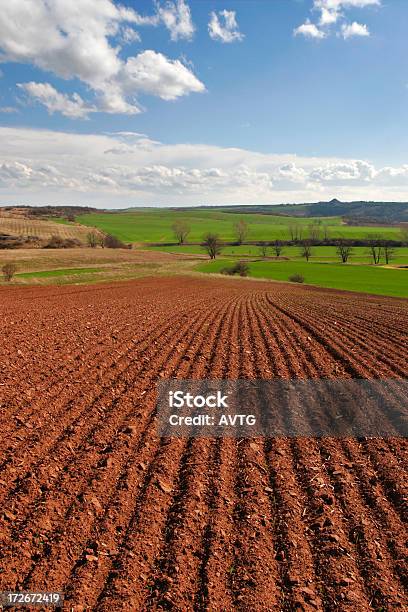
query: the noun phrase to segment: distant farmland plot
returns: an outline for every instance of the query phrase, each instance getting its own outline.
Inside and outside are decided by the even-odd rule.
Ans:
[[[32,219],[23,217],[0,216],[0,233],[15,236],[35,236],[41,239],[48,239],[52,236],[58,236],[62,238],[76,238],[82,242],[86,242],[86,235],[90,232],[89,228],[75,224],[67,224],[57,223],[53,221]]]
[[[281,281],[288,281],[290,276],[294,274],[302,274],[305,283],[322,287],[398,297],[408,297],[408,270],[394,269],[365,265],[352,265],[336,263],[307,263],[303,261],[257,261],[249,263],[249,276],[261,279],[271,279]],[[210,273],[219,273],[222,269],[231,265],[233,261],[224,259],[219,259],[212,262],[201,263],[195,268],[199,271]]]
[[[234,230],[234,225],[237,221],[244,220],[249,226],[248,240],[263,240],[290,239],[289,225],[294,224],[303,226],[306,233],[308,225],[317,224],[323,233],[323,229],[326,225],[331,238],[342,236],[355,239],[363,239],[370,235],[380,234],[385,238],[399,239],[399,229],[395,227],[355,226],[343,225],[340,217],[312,218],[301,218],[277,216],[261,214],[240,214],[228,213],[217,210],[198,210],[174,211],[167,209],[146,209],[138,211],[111,213],[91,213],[78,216],[77,221],[84,225],[95,227],[112,234],[125,242],[143,243],[156,242],[175,242],[172,226],[177,220],[183,220],[190,226],[191,231],[188,237],[188,242],[196,242],[202,240],[204,234],[208,232],[217,232],[223,240],[232,241],[236,238]]]

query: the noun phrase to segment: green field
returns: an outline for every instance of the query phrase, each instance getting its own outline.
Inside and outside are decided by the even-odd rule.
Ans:
[[[303,261],[286,261],[278,262],[256,261],[249,263],[249,276],[256,278],[272,279],[282,281],[288,281],[290,276],[297,273],[303,275],[305,283],[325,287],[382,295],[401,297],[408,297],[408,269],[390,269],[366,265],[354,265],[335,263],[307,263]],[[220,259],[214,261],[199,264],[196,269],[201,272],[212,273],[219,273],[222,268],[232,265],[233,260]]]
[[[219,211],[203,210],[172,211],[167,209],[145,209],[137,212],[102,213],[91,213],[78,216],[77,221],[84,225],[97,228],[113,235],[125,242],[141,243],[158,242],[175,242],[172,226],[175,221],[181,219],[189,224],[191,231],[188,237],[189,242],[199,242],[207,232],[216,232],[224,241],[234,241],[236,237],[234,231],[234,224],[241,219],[245,220],[249,227],[248,240],[262,240],[269,241],[277,239],[290,239],[289,226],[294,223],[304,227],[305,237],[307,232],[307,226],[314,224],[320,226],[322,234],[325,225],[328,229],[329,237],[333,238],[341,236],[349,238],[362,239],[370,235],[380,234],[385,238],[399,238],[399,228],[389,227],[371,227],[349,226],[342,224],[341,217],[311,218],[298,218],[257,214],[236,214]]]
[[[100,268],[68,268],[66,269],[47,270],[41,271],[30,272],[15,274],[16,278],[26,279],[35,278],[43,278],[62,277],[74,275],[91,274],[96,272],[100,272]]]
[[[261,258],[260,250],[258,246],[244,245],[239,246],[227,246],[222,249],[221,257],[247,258]],[[312,248],[312,252],[311,261],[338,262],[339,260],[335,246],[320,246]],[[181,253],[204,254],[206,253],[205,249],[198,245],[186,245],[182,246],[171,246],[149,247],[149,250],[172,253]],[[349,260],[350,263],[371,263],[371,258],[369,253],[367,247],[354,247]],[[393,255],[391,262],[392,265],[408,264],[408,247],[397,247]],[[304,261],[301,256],[299,247],[290,246],[283,248],[282,256],[291,260],[295,260]],[[268,257],[273,256],[273,251],[270,247],[268,250]]]

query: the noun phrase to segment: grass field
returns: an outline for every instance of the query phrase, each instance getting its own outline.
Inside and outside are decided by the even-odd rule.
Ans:
[[[248,240],[263,240],[286,239],[290,238],[288,226],[294,223],[304,226],[306,234],[309,224],[318,224],[321,228],[327,226],[330,237],[342,236],[356,239],[378,234],[388,238],[399,238],[399,228],[389,227],[358,227],[343,225],[340,217],[299,219],[287,217],[257,214],[235,214],[208,210],[186,211],[170,211],[166,209],[152,209],[134,212],[114,213],[94,213],[82,215],[76,218],[79,223],[100,229],[116,236],[125,242],[141,243],[158,242],[173,242],[175,238],[172,229],[172,225],[176,220],[181,219],[187,222],[191,229],[188,240],[194,242],[201,241],[206,232],[217,232],[223,240],[232,241],[236,238],[234,231],[234,224],[241,219],[245,220],[249,226]]]
[[[260,257],[260,250],[258,246],[243,245],[239,246],[227,246],[222,249],[222,257],[226,257],[243,258],[248,257],[252,258],[256,257]],[[318,261],[338,262],[339,258],[336,252],[336,247],[330,246],[312,247],[312,252],[311,261]],[[147,247],[151,250],[170,253],[205,254],[205,249],[198,245],[186,245],[184,246],[173,246]],[[371,258],[366,247],[354,247],[350,259],[350,263],[371,263]],[[393,265],[404,264],[408,264],[408,247],[395,248],[391,263]],[[295,260],[303,261],[301,256],[299,247],[283,247],[282,256]],[[270,247],[268,250],[268,256],[274,256],[273,251]]]
[[[297,273],[303,275],[305,283],[324,287],[376,294],[403,297],[408,297],[408,270],[389,269],[365,265],[355,265],[328,263],[308,263],[301,261],[288,261],[276,262],[257,261],[249,263],[249,277],[268,279],[283,281],[288,281],[290,276]],[[201,263],[196,267],[198,271],[210,273],[218,273],[224,268],[232,264],[232,260],[220,259],[211,262]]]

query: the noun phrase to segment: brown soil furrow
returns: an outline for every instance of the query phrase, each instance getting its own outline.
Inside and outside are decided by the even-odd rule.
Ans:
[[[234,534],[233,511],[235,504],[234,477],[237,467],[237,447],[234,439],[216,439],[212,449],[210,490],[208,497],[208,505],[209,511],[203,537],[203,549],[194,603],[195,609],[216,610],[220,608],[220,600],[224,609],[233,609],[234,595],[232,587],[230,571],[233,566],[233,555],[232,542]],[[240,331],[239,322],[239,305],[237,301],[229,323],[228,354],[224,356],[222,367],[222,377],[238,378],[240,354],[238,340]]]
[[[312,600],[318,608],[322,603],[320,597],[314,586],[317,579],[315,571],[316,562],[309,544],[302,516],[305,506],[305,501],[293,475],[295,471],[289,441],[284,439],[263,440],[263,450],[269,482],[268,493],[272,506],[272,522],[277,552],[276,556],[280,563],[281,582],[284,586],[282,608],[290,610],[300,606],[307,606]],[[255,323],[254,339],[262,340],[262,344],[255,343],[257,354],[272,355],[275,364],[275,355],[279,350],[279,345],[288,347],[289,343],[285,341],[280,327],[272,327],[270,321],[263,317],[264,313],[260,300],[252,314],[252,319]],[[257,367],[257,378],[263,378],[266,374],[262,365]],[[266,371],[269,375],[269,367]]]
[[[291,444],[296,471],[295,476],[305,495],[306,502],[304,519],[308,526],[309,539],[314,549],[314,556],[317,566],[317,571],[321,579],[320,586],[325,609],[355,610],[358,601],[362,609],[370,609],[370,595],[367,591],[364,580],[360,573],[356,559],[356,547],[349,540],[347,530],[347,524],[343,516],[339,502],[333,492],[332,485],[325,474],[319,447],[316,441],[311,439],[294,439]],[[351,589],[345,579],[351,576],[354,580],[353,586],[355,590]]]
[[[104,322],[104,326],[115,330],[103,335],[99,334],[98,321],[94,320],[92,324],[95,328],[95,335],[91,338],[83,336],[79,339],[77,330],[74,341],[78,347],[67,356],[70,363],[68,368],[65,360],[58,359],[59,365],[53,369],[53,361],[48,350],[43,359],[36,353],[36,362],[40,380],[33,378],[31,366],[30,372],[26,374],[23,368],[19,367],[19,371],[22,381],[22,388],[28,377],[28,390],[13,388],[15,394],[19,399],[18,403],[6,412],[6,417],[0,421],[3,441],[10,441],[9,432],[16,428],[12,418],[17,413],[19,423],[24,423],[19,432],[19,440],[25,432],[27,438],[33,434],[33,426],[38,431],[38,423],[33,419],[41,408],[41,401],[47,396],[48,407],[54,412],[59,405],[57,400],[64,389],[74,381],[81,384],[79,391],[84,394],[84,388],[91,390],[93,385],[99,384],[101,377],[99,369],[113,367],[117,360],[116,354],[116,346],[120,346],[124,356],[136,343],[135,339],[128,339],[131,331],[129,322],[125,322],[121,327],[118,320],[115,325]],[[150,315],[138,316],[137,323],[138,327],[147,328],[146,339],[151,331],[149,323]],[[21,393],[28,395],[27,405],[21,405]],[[30,390],[35,384],[37,401],[32,399]],[[4,382],[3,386],[7,387],[8,403],[10,404],[11,395],[9,387]],[[28,349],[28,357],[35,351],[35,346]],[[177,320],[179,313],[170,318],[169,323]],[[0,452],[7,452],[7,447],[1,447]],[[48,377],[43,377],[44,370],[48,370]],[[3,361],[3,371],[9,366]],[[136,339],[139,344],[143,339]],[[86,327],[91,327],[91,321]]]
[[[147,359],[144,353],[152,345],[157,351],[161,350],[159,342],[164,340],[167,335],[172,333],[172,323],[159,324],[156,329],[151,329],[151,334],[147,333],[140,341],[134,339],[124,354],[115,355],[113,361],[105,363],[106,373],[103,369],[103,383],[95,387],[94,393],[90,394],[85,385],[85,390],[74,396],[75,386],[67,397],[61,398],[62,409],[60,415],[47,424],[46,428],[48,433],[46,440],[48,444],[52,426],[58,428],[54,434],[57,439],[51,452],[57,447],[66,434],[63,428],[63,422],[59,417],[63,414],[67,417],[67,406],[73,410],[73,414],[69,414],[69,425],[70,429],[69,436],[73,441],[72,428],[77,425],[76,419],[81,419],[85,411],[89,412],[90,407],[100,403],[106,390],[112,390],[118,381],[126,376],[130,368],[144,368]],[[21,446],[32,459],[36,457],[35,447],[27,448],[22,441]],[[7,459],[22,463],[22,459],[18,454],[18,449],[13,449],[13,454]],[[40,447],[39,452],[45,455],[45,449]],[[8,474],[3,473],[2,478],[9,478]],[[181,316],[179,325],[184,324]],[[85,436],[87,430],[81,430]],[[89,421],[89,415],[87,415],[87,424]],[[139,366],[137,359],[141,362]],[[83,401],[81,405],[79,400]],[[15,478],[19,475],[15,474]]]
[[[397,587],[393,581],[393,575],[389,571],[387,580],[382,580],[382,584],[385,584],[386,588],[378,594],[378,589],[375,580],[370,581],[371,589],[373,600],[377,597],[383,597],[384,602],[390,600],[397,601],[395,595]],[[341,453],[339,454],[338,444],[333,444],[331,447],[337,450],[336,458],[337,457],[336,465],[340,465],[345,462],[345,457]],[[368,516],[370,513],[370,508],[360,504],[362,514],[364,511]],[[381,540],[381,536],[377,531],[376,538],[377,543]],[[365,567],[367,563],[367,558],[365,557],[361,567]],[[356,503],[346,506],[353,510],[356,504]],[[370,573],[366,571],[365,578],[370,577]],[[381,571],[379,568],[379,574]],[[374,563],[373,568],[375,565],[375,561]]]
[[[185,471],[179,475],[178,495],[169,511],[164,530],[166,537],[161,550],[155,562],[155,567],[150,578],[152,593],[148,605],[165,605],[171,602],[176,606],[185,609],[189,606],[204,608],[203,594],[206,590],[206,583],[202,582],[202,565],[211,514],[215,502],[214,495],[214,481],[211,475],[219,446],[217,441],[199,440],[194,442],[190,460],[185,466]],[[223,379],[228,371],[228,360],[223,358],[226,344],[231,341],[231,335],[237,307],[237,299],[233,306],[225,314],[222,327],[218,329],[217,335],[208,369],[214,379]],[[175,580],[190,585],[190,592],[187,600],[179,597],[172,587]],[[200,602],[192,596],[200,583],[198,593],[202,596]],[[192,542],[187,552],[185,548],[185,540]]]
[[[359,566],[359,570],[365,581],[370,594],[373,607],[384,607],[394,609],[401,606],[405,596],[403,592],[403,582],[398,579],[398,569],[397,564],[403,562],[402,557],[396,559],[397,565],[389,552],[390,539],[389,534],[395,532],[403,534],[405,530],[403,524],[399,521],[395,522],[396,518],[394,512],[384,512],[383,496],[378,488],[375,495],[371,488],[371,494],[381,514],[382,524],[379,528],[374,518],[373,505],[364,493],[361,477],[365,480],[375,478],[375,472],[364,467],[365,474],[356,474],[358,463],[362,463],[360,453],[350,453],[351,463],[347,463],[339,442],[328,439],[321,442],[320,446],[325,458],[324,464],[335,494],[341,505],[343,514],[347,520],[348,534],[349,539],[354,543],[357,550],[356,560]],[[346,442],[351,447],[356,447],[358,443],[351,441]],[[350,577],[350,586],[355,581]]]
[[[248,440],[238,440],[236,445],[237,465],[234,481],[235,498],[232,512],[233,524],[233,546],[234,558],[230,573],[230,582],[234,595],[234,606],[240,609],[247,609],[254,604],[253,591],[257,592],[266,609],[275,609],[280,602],[280,578],[267,509],[268,503],[265,487],[267,483],[265,476],[266,469],[253,461],[255,453]],[[248,305],[254,297],[250,294],[240,310],[239,331],[239,349],[238,374],[239,378],[254,378],[253,361],[257,358],[254,354],[252,332],[249,322]]]
[[[408,608],[406,514],[407,441],[402,439],[193,439],[159,438],[156,432],[155,381],[165,378],[291,379],[406,378],[408,301],[284,284],[183,276],[178,278],[157,278],[88,287],[0,288],[0,320],[3,324],[0,346],[0,424],[4,424],[0,446],[1,536],[0,589],[64,590],[68,607],[76,611],[140,610],[261,611],[403,610]],[[253,395],[268,400],[262,388]],[[274,418],[293,418],[274,412]]]
[[[113,601],[122,596],[126,598],[130,605],[139,607],[148,595],[148,585],[144,582],[132,585],[132,589],[125,588],[127,572],[131,571],[135,564],[139,567],[150,567],[159,554],[166,537],[165,528],[169,512],[177,506],[178,497],[186,489],[182,479],[188,474],[188,465],[190,458],[194,466],[194,461],[199,461],[198,449],[203,446],[203,441],[187,440],[170,439],[164,465],[153,470],[145,485],[143,495],[140,499],[129,522],[124,542],[126,548],[121,550],[120,573],[113,570],[107,578],[105,586],[98,599],[98,609],[111,611]],[[209,366],[215,358],[215,349],[220,336],[225,314],[232,305],[228,304],[221,308],[222,313],[207,336],[203,334],[199,346],[208,352],[208,360],[192,363],[191,368],[185,372],[177,372],[177,378],[199,378],[209,374]],[[153,517],[144,511],[158,495],[155,479],[159,478],[159,494],[161,501],[157,506]],[[187,556],[185,563],[192,561],[190,552],[187,548],[184,552]],[[166,592],[161,596],[160,589],[156,589],[155,597],[166,597]],[[160,485],[161,479],[165,479],[166,491]],[[168,589],[170,582],[165,581],[164,590]],[[210,445],[209,440],[204,442],[204,449]],[[133,534],[138,534],[135,542]],[[179,595],[183,601],[183,591]],[[172,494],[167,493],[167,487]],[[204,481],[201,488],[205,487]]]
[[[103,421],[102,423],[107,433],[106,440],[99,441],[99,444],[86,445],[84,449],[84,458],[82,464],[78,456],[74,454],[70,455],[71,461],[73,461],[75,466],[75,472],[70,471],[62,472],[62,478],[67,481],[65,486],[61,486],[63,482],[57,481],[56,485],[58,485],[57,494],[52,490],[46,494],[45,502],[48,498],[53,501],[55,519],[58,522],[65,520],[63,514],[61,517],[61,509],[63,509],[62,500],[56,501],[55,496],[65,497],[65,505],[72,499],[76,499],[77,506],[81,507],[81,500],[77,500],[81,492],[80,483],[82,479],[85,489],[90,483],[86,484],[92,477],[87,475],[91,467],[96,475],[101,468],[100,461],[107,462],[114,450],[114,445],[124,447],[127,443],[126,436],[116,440],[112,448],[109,448],[109,438],[111,437],[112,425],[108,422]],[[154,366],[150,375],[150,380],[154,380],[155,374],[160,371],[164,364],[169,365],[168,359],[168,355],[161,353],[158,367],[155,371]],[[123,407],[119,405],[115,413],[123,422],[126,415],[134,413],[134,405],[131,401],[124,416],[122,413]],[[194,325],[192,328],[191,338],[189,335],[185,336],[188,327],[191,327],[191,321],[178,332],[179,339],[184,337],[191,340],[194,336]],[[47,523],[51,523],[50,511],[40,506],[39,515],[45,517]],[[76,490],[72,490],[70,483],[73,479],[77,484]],[[113,432],[123,430],[123,426],[113,428]],[[31,518],[29,524],[31,529],[33,524],[33,518]],[[16,530],[19,537],[21,537],[21,531]],[[137,387],[131,391],[137,394]],[[108,453],[104,452],[106,447],[108,447]],[[201,316],[200,323],[201,326],[203,321]],[[147,367],[151,367],[150,361]],[[177,343],[177,335],[175,340]],[[51,524],[48,529],[53,526]]]
[[[378,378],[381,372],[382,376],[395,376],[394,372],[388,369],[384,373],[384,364],[380,367],[369,361],[370,353],[367,349],[364,355],[354,355],[355,351],[354,344],[350,343],[342,334],[337,332],[332,326],[327,326],[323,327],[319,323],[315,323],[304,315],[296,314],[293,309],[289,310],[277,304],[271,304],[271,306],[276,308],[281,314],[290,318],[296,323],[303,332],[307,332],[319,342],[322,351],[328,352],[335,360],[340,362],[346,373],[353,378],[367,378],[367,374],[372,378]]]
[[[375,334],[375,342],[371,340],[371,336],[372,332],[367,334],[362,334],[358,325],[354,321],[353,315],[349,316],[347,325],[342,326],[336,325],[336,314],[332,317],[328,316],[325,309],[320,305],[312,307],[306,311],[303,307],[301,311],[299,306],[292,303],[282,301],[287,314],[297,316],[300,320],[302,324],[306,324],[315,327],[318,325],[320,330],[330,329],[330,335],[334,334],[339,337],[345,338],[353,344],[353,353],[360,349],[363,354],[369,352],[370,356],[374,354],[376,360],[382,368],[391,366],[391,371],[399,374],[403,376],[407,375],[406,361],[401,351],[397,352],[393,352],[393,346],[388,345],[389,350],[381,351],[381,340]],[[407,343],[408,337],[406,331],[401,337],[401,341],[406,343],[403,353],[407,354]],[[389,359],[389,354],[394,355],[394,359]],[[309,312],[313,313],[313,319],[310,317]],[[374,317],[376,313],[372,313]]]
[[[385,349],[386,346],[377,336],[374,342],[370,340],[369,336],[361,334],[357,327],[353,323],[350,318],[348,328],[340,327],[338,330],[336,325],[332,331],[333,337],[341,337],[344,344],[347,344],[353,348],[353,353],[367,355],[367,353],[374,358],[374,361],[377,365],[378,370],[384,371],[384,367],[388,369],[394,375],[407,376],[407,370],[405,364],[404,352],[394,352],[392,348]],[[323,316],[320,312],[315,319],[319,321],[319,326],[331,329],[335,325],[333,321]],[[309,317],[302,317],[303,320],[311,324],[313,320]],[[298,314],[300,312],[292,310]]]
[[[17,452],[11,456],[13,463],[6,469],[0,473],[3,479],[7,478],[12,482],[17,481],[17,485],[8,493],[9,497],[17,493],[22,488],[29,488],[31,479],[35,477],[32,471],[40,469],[44,460],[48,457],[50,461],[61,469],[64,464],[64,459],[58,455],[63,454],[68,461],[74,461],[75,444],[79,444],[88,438],[99,424],[101,414],[107,420],[111,412],[115,413],[115,407],[121,396],[116,391],[119,381],[125,380],[128,387],[132,382],[132,378],[127,380],[131,372],[133,376],[142,374],[150,364],[144,353],[147,351],[151,353],[151,345],[155,346],[154,351],[158,354],[162,350],[158,342],[163,336],[163,332],[171,334],[171,328],[166,326],[159,329],[150,339],[146,338],[140,347],[135,350],[135,357],[131,360],[124,357],[122,366],[120,358],[118,361],[119,371],[109,367],[109,375],[98,389],[97,394],[90,397],[80,395],[78,398],[68,397],[68,405],[72,408],[72,412],[68,412],[68,426],[64,428],[64,422],[54,421],[48,428],[48,434],[54,433],[55,439],[46,437],[45,447],[38,445],[25,450],[25,456],[19,456]],[[27,468],[23,460],[28,455],[31,461],[28,465],[31,469],[26,477],[20,475],[13,464],[19,464]],[[187,324],[183,320],[178,329],[182,329]],[[64,446],[65,439],[69,439],[69,446]],[[35,464],[36,457],[41,458],[39,463]],[[140,363],[136,358],[139,354],[141,356]],[[4,501],[5,489],[2,493]],[[115,385],[115,392],[111,392]]]
[[[324,589],[328,592],[323,595],[326,606],[331,604],[337,599],[336,590],[341,586],[331,582],[327,577],[331,575],[335,576],[335,573],[331,574],[330,571],[330,565],[333,565],[333,561],[329,557],[326,561],[325,567],[322,567],[321,562],[321,552],[312,551],[312,555],[315,562],[316,568],[322,583],[329,587],[329,589]],[[312,377],[316,377],[317,373],[321,370],[318,363],[313,360],[308,365],[305,371]],[[313,589],[309,589],[307,590],[309,598],[315,601],[315,593],[312,594]],[[303,512],[305,517],[307,517],[309,504],[306,501]],[[273,475],[273,482],[276,483],[280,475],[275,471]],[[287,346],[290,342],[290,334],[286,343],[282,342],[282,346]],[[285,473],[296,473],[297,469],[293,470],[285,470]],[[296,449],[291,441],[291,446],[296,456]],[[297,576],[295,572],[291,572],[291,580],[294,580],[293,576]],[[296,497],[299,501],[301,497],[298,493]],[[299,584],[299,577],[297,577],[297,582],[294,584]],[[293,495],[293,485],[291,482],[292,493]],[[319,357],[321,358],[323,354],[319,353]],[[291,523],[293,523],[293,519],[291,516]],[[278,516],[282,516],[282,512]],[[291,532],[293,528],[291,524]],[[329,574],[325,573],[329,570]],[[288,321],[290,325],[290,319]]]
[[[126,323],[120,331],[115,328],[114,343],[112,347],[112,332],[110,336],[110,347],[99,356],[96,365],[93,356],[86,353],[86,359],[84,367],[74,372],[71,370],[66,378],[62,377],[62,381],[57,386],[51,388],[51,393],[47,394],[46,390],[39,388],[37,392],[39,399],[30,409],[31,415],[41,411],[45,396],[47,397],[48,419],[60,408],[54,418],[58,420],[62,414],[66,413],[67,406],[63,404],[64,394],[60,397],[62,392],[73,386],[82,396],[86,396],[88,403],[90,399],[89,394],[96,391],[106,377],[106,373],[118,376],[117,367],[136,351],[141,354],[143,349],[149,346],[149,342],[153,342],[166,333],[170,333],[173,323],[180,317],[180,313],[187,310],[180,301],[177,315],[170,317],[163,326],[163,315],[159,318],[160,324],[156,332],[150,323],[144,326],[147,332],[139,338],[128,340],[130,323]],[[33,437],[33,427],[36,438],[41,438],[41,432],[46,426],[40,427],[35,421],[30,423],[30,416],[19,410],[19,421],[25,423],[19,432],[19,447],[25,447],[25,439]],[[14,458],[17,454],[17,448],[11,446]],[[7,449],[1,449],[1,452],[7,453]],[[78,383],[82,384],[80,388],[76,387]],[[117,351],[116,346],[120,346],[120,351]],[[47,432],[49,427],[49,422],[47,422]],[[26,432],[25,438],[21,435]],[[124,332],[122,338],[120,332]],[[147,320],[152,318],[148,315]],[[83,347],[81,352],[85,352]],[[107,355],[109,359],[105,360]],[[69,382],[67,387],[68,378]]]

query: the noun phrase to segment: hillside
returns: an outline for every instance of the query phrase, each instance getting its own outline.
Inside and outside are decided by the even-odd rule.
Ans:
[[[83,243],[86,243],[86,237],[89,231],[87,228],[78,224],[64,224],[49,220],[44,220],[21,216],[4,215],[0,211],[0,235],[23,238],[34,237],[40,240],[45,240],[49,239],[53,236],[57,236],[64,239],[76,239]]]

